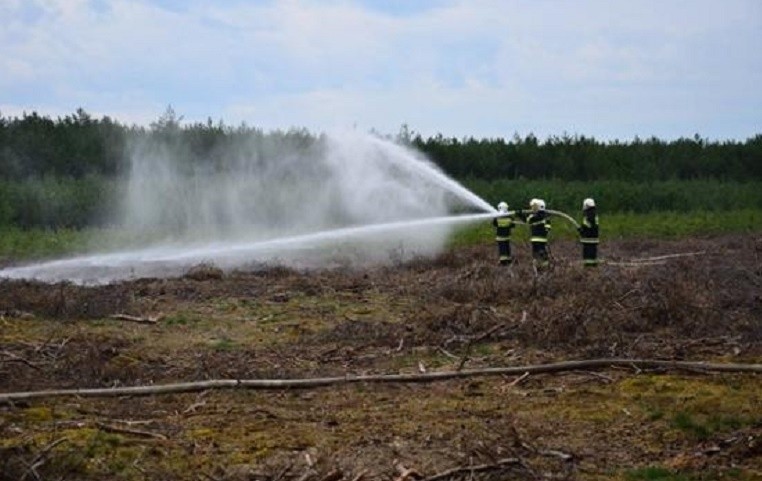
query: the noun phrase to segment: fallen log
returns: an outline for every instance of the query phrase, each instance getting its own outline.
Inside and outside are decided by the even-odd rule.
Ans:
[[[109,316],[112,319],[125,321],[138,323],[143,324],[155,324],[163,317],[162,313],[156,316],[146,316],[144,317],[140,316],[136,316],[125,314],[120,313]]]
[[[367,383],[423,383],[475,377],[552,373],[581,370],[603,369],[615,367],[634,369],[638,373],[645,369],[661,369],[697,372],[762,373],[762,364],[713,363],[640,359],[603,358],[599,359],[566,361],[546,364],[505,367],[493,367],[454,371],[443,371],[414,374],[383,374],[297,379],[223,379],[203,381],[122,387],[104,388],[55,389],[49,390],[22,392],[0,393],[0,403],[57,397],[109,397],[138,396],[196,392],[212,389],[250,389],[269,390],[304,389],[346,384]]]

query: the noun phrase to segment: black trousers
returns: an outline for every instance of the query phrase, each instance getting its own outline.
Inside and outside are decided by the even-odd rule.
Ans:
[[[584,265],[589,266],[597,265],[598,263],[597,255],[598,245],[594,243],[582,243],[582,253],[583,261]]]
[[[499,256],[499,260],[500,264],[507,264],[512,262],[510,241],[506,240],[497,241]]]
[[[539,266],[547,266],[549,263],[549,257],[547,247],[547,243],[543,242],[532,242],[532,253],[533,257]]]

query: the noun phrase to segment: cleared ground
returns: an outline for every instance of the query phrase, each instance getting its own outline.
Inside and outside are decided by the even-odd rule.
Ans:
[[[762,363],[762,236],[739,235],[676,241],[620,241],[604,244],[604,256],[614,262],[690,251],[698,254],[645,265],[606,265],[587,271],[578,264],[578,246],[568,241],[554,244],[554,270],[535,277],[524,245],[518,245],[518,265],[510,269],[497,266],[494,245],[460,248],[432,260],[415,260],[384,268],[301,272],[274,267],[253,273],[224,274],[204,267],[181,279],[144,280],[99,287],[0,282],[0,393],[57,388],[122,386],[224,378],[306,378],[352,374],[425,372],[609,357],[749,363]],[[485,377],[421,384],[350,385],[286,391],[224,391],[110,399],[58,398],[0,406],[0,479],[276,479],[283,480],[396,479],[404,468],[415,469],[405,479],[432,476],[454,468],[480,465],[494,468],[483,472],[456,471],[439,479],[673,479],[762,479],[762,384],[759,375],[690,373],[622,368],[519,377]],[[163,317],[154,325],[109,318],[114,314]]]

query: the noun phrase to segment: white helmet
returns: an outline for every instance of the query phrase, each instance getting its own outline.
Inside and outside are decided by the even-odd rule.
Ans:
[[[498,211],[501,213],[506,213],[508,210],[508,204],[505,202],[501,201],[497,206]]]
[[[536,198],[535,198],[530,201],[530,207],[534,210],[545,210],[545,204],[544,200]]]
[[[594,199],[590,198],[587,198],[583,200],[583,210],[584,210],[595,207],[595,203]]]

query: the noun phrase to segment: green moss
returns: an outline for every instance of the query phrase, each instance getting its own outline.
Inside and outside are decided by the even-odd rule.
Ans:
[[[728,414],[714,414],[708,415],[701,413],[693,413],[685,411],[678,411],[672,419],[671,425],[676,428],[700,439],[704,439],[708,438],[716,432],[731,431],[753,423],[753,420],[738,415],[734,413]]]
[[[188,325],[193,325],[198,323],[202,320],[198,315],[188,312],[181,311],[165,317],[161,322],[167,326],[173,326],[177,325],[181,326]]]
[[[723,479],[734,480],[746,480],[759,479],[752,473],[746,473],[737,468],[732,468],[725,470],[720,470],[712,469],[695,472],[687,471],[687,472],[671,470],[660,466],[651,466],[647,467],[637,468],[623,472],[624,481],[714,481]]]
[[[648,467],[630,470],[625,473],[625,479],[628,481],[687,481],[690,479],[683,475],[675,473],[667,469],[656,466],[652,466]]]
[[[231,351],[236,348],[236,343],[231,339],[227,337],[222,337],[211,342],[211,346],[213,350],[220,351]]]
[[[49,407],[43,406],[33,407],[28,408],[23,411],[23,416],[24,420],[34,423],[38,423],[50,421],[53,419],[53,412]]]

